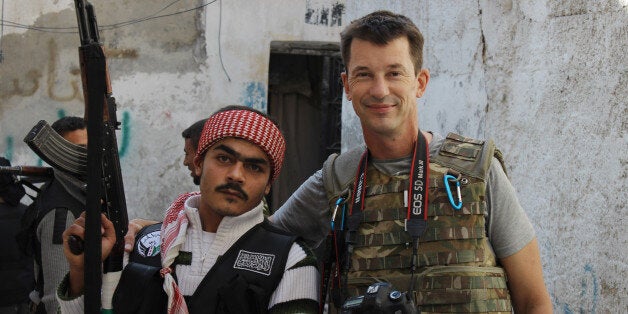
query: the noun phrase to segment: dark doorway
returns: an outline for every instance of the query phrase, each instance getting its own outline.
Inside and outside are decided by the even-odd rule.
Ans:
[[[286,138],[286,155],[281,175],[273,186],[268,202],[272,213],[310,176],[320,169],[328,155],[340,152],[342,86],[340,76],[343,67],[337,43],[287,42],[272,42],[271,48],[268,95],[268,113],[277,120]]]

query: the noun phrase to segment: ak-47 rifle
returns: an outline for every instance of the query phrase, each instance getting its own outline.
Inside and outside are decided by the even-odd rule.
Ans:
[[[76,11],[81,44],[79,48],[79,57],[85,106],[85,117],[88,135],[87,160],[87,190],[84,248],[85,256],[85,313],[101,313],[101,308],[105,312],[111,309],[111,295],[114,291],[100,291],[103,279],[101,272],[101,230],[100,213],[104,212],[114,225],[117,239],[112,251],[102,265],[105,278],[119,276],[123,267],[124,239],[128,226],[128,218],[115,131],[119,129],[119,123],[116,116],[116,104],[112,94],[104,49],[100,41],[97,21],[92,4],[84,0],[75,0]],[[72,241],[76,244],[81,242]]]
[[[24,138],[24,142],[41,158],[54,168],[69,174],[82,181],[85,181],[87,176],[87,149],[82,146],[74,144],[66,140],[53,129],[48,124],[45,120],[41,120],[34,126]]]

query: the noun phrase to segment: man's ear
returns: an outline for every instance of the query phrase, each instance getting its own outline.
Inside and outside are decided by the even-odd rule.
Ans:
[[[348,76],[347,72],[346,71],[341,73],[341,77],[345,94],[348,100],[351,101],[351,96],[349,87]]]
[[[264,194],[267,195],[269,194],[271,187],[270,179],[265,188]]]
[[[418,98],[422,97],[425,91],[430,78],[430,75],[429,70],[425,69],[421,69],[417,77],[417,82],[418,82],[417,86],[416,97]]]
[[[194,168],[194,174],[199,177],[201,177],[202,172],[202,168],[204,157],[205,159],[205,154],[201,155],[203,156],[196,155],[193,160]]]

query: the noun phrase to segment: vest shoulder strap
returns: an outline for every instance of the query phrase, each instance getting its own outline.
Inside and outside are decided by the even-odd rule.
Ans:
[[[38,225],[41,220],[47,213],[54,209],[60,208],[64,208],[70,211],[74,217],[78,217],[85,208],[85,204],[72,196],[57,180],[53,179],[50,183],[45,186],[32,204],[36,207],[36,225]]]
[[[33,202],[29,205],[21,219],[21,229],[16,238],[19,246],[26,254],[34,256],[36,262],[39,266],[40,271],[36,279],[37,285],[36,290],[43,293],[43,275],[41,272],[41,245],[62,244],[62,234],[65,229],[65,225],[68,211],[72,213],[74,217],[78,217],[84,209],[84,204],[77,200],[68,193],[56,179],[46,181],[41,188]],[[39,243],[36,232],[41,220],[49,213],[54,210],[53,230],[48,231],[53,232],[52,237],[52,243]]]
[[[501,158],[501,152],[497,150],[492,139],[484,140],[479,140],[463,136],[453,133],[449,133],[443,142],[437,154],[431,157],[431,162],[437,163],[443,166],[450,168],[459,172],[479,179],[484,180],[489,169],[493,157],[495,156],[503,166],[503,158]]]
[[[467,137],[454,133],[449,133],[440,147],[437,154],[430,156],[431,162],[435,162],[464,174],[484,180],[488,172],[493,156],[497,159],[506,173],[506,169],[502,152],[496,147],[492,139],[484,140],[480,140]],[[355,177],[356,170],[365,147],[361,146],[341,154],[331,154],[324,163],[322,168],[323,182],[327,194],[328,200],[333,201],[340,195],[349,196],[351,192],[349,188]]]
[[[323,182],[326,192],[328,200],[334,200],[341,196],[349,197],[351,192],[349,187],[353,182],[360,159],[366,148],[363,145],[341,154],[331,154],[324,163],[322,169]]]

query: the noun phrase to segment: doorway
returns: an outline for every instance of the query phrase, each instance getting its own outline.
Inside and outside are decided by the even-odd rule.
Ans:
[[[343,69],[338,43],[304,42],[272,42],[271,48],[268,95],[268,112],[278,123],[286,139],[286,155],[281,174],[273,186],[268,202],[271,213],[283,204],[300,185],[319,169],[330,154],[340,152],[341,130],[342,86],[340,76]]]

